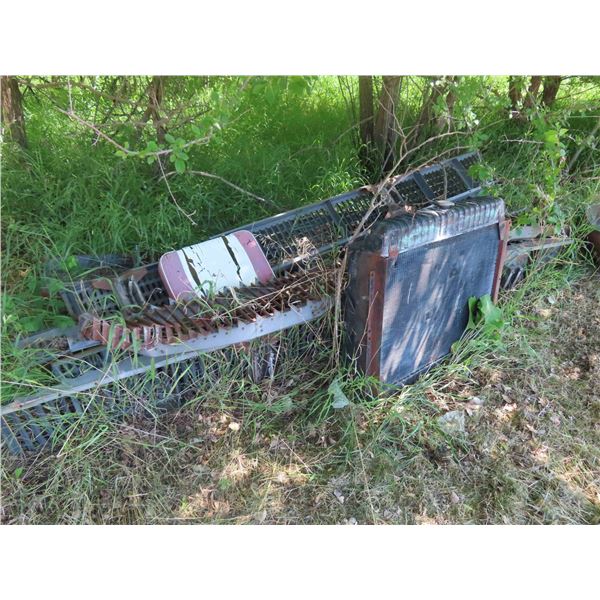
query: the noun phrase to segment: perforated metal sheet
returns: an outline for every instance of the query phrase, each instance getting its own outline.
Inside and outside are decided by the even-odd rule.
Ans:
[[[35,452],[64,442],[69,431],[84,415],[88,418],[98,415],[112,419],[122,418],[136,408],[136,404],[141,404],[140,400],[144,398],[151,413],[175,407],[188,394],[193,393],[198,378],[203,376],[204,369],[201,357],[191,357],[180,361],[173,359],[171,363],[158,364],[152,373],[141,379],[132,377],[135,373],[130,358],[112,365],[109,378],[105,376],[105,371],[90,363],[88,370],[83,368],[84,375],[74,378],[72,385],[86,388],[77,392],[75,387],[73,393],[53,394],[57,397],[23,399],[22,406],[16,404],[3,407],[1,419],[2,443],[11,453]],[[137,369],[137,374],[149,371],[149,362],[144,370]],[[92,385],[80,385],[83,380]]]

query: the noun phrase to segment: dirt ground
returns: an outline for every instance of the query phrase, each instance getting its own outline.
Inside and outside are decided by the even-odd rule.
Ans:
[[[422,523],[600,523],[600,276],[590,273],[556,292],[524,297],[498,347],[452,365],[391,397],[374,402],[362,389],[353,390],[353,403],[322,418],[308,417],[290,392],[299,382],[285,381],[277,391],[280,398],[291,398],[288,405],[261,418],[230,401],[208,397],[160,420],[139,419],[113,426],[107,424],[92,428],[78,443],[61,452],[20,463],[4,456],[2,468],[2,523],[239,523],[309,524]],[[452,431],[439,418],[450,412],[456,417]]]

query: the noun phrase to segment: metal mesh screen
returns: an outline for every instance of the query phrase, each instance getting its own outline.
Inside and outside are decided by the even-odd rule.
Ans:
[[[424,174],[423,176],[427,184],[433,192],[435,199],[446,199],[460,195],[467,191],[467,185],[455,170],[451,168],[442,168],[436,169]]]

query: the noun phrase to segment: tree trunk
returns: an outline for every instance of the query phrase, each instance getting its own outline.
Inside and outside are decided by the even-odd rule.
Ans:
[[[359,76],[359,100],[360,140],[363,145],[368,146],[373,143],[374,133],[374,119],[373,96],[373,80],[372,76]]]
[[[511,102],[511,110],[514,112],[518,112],[522,94],[521,93],[521,87],[519,77],[515,76],[509,76],[509,87],[508,92],[509,98]]]
[[[449,89],[445,97],[445,101],[447,112],[439,117],[437,123],[437,127],[440,132],[444,129],[450,132],[453,128],[453,119],[454,107],[457,99],[456,84],[459,82],[460,76],[452,76],[447,78],[447,85]]]
[[[359,76],[359,127],[360,141],[359,158],[363,166],[369,171],[373,168],[373,152],[374,130],[373,84],[373,76]]]
[[[149,104],[148,108],[156,129],[158,143],[162,145],[165,141],[165,137],[166,131],[164,125],[161,121],[159,110],[163,100],[164,93],[165,77],[163,76],[154,76],[151,82],[149,92]]]
[[[374,131],[374,140],[380,153],[383,171],[389,171],[393,166],[395,162],[395,157],[396,143],[398,135],[398,126],[395,112],[400,89],[401,77],[397,76],[384,76],[380,97],[378,103],[378,107]]]
[[[550,107],[554,103],[562,80],[562,76],[548,76],[544,78],[543,85],[542,103],[546,106]]]
[[[11,76],[2,76],[0,79],[0,88],[2,115],[2,121],[5,127],[10,133],[11,139],[23,148],[27,148],[27,142],[25,130],[25,124],[22,103],[22,98],[16,78]]]
[[[439,97],[445,93],[447,88],[447,82],[441,80],[437,77],[433,77],[430,82],[423,96],[423,101],[419,115],[410,137],[409,146],[415,146],[424,141],[430,136],[434,119],[432,114],[435,103]]]
[[[542,76],[532,76],[530,82],[523,104],[524,108],[532,108],[536,104],[537,96],[540,87],[542,82]]]

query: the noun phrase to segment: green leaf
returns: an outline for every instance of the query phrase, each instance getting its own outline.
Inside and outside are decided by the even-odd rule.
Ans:
[[[175,143],[176,139],[175,141],[175,137],[168,133],[166,133],[165,136],[165,140],[171,144]]]
[[[75,321],[71,317],[64,315],[55,315],[52,319],[53,324],[57,327],[70,327],[75,325]]]
[[[489,294],[487,294],[479,300],[479,309],[483,318],[485,329],[500,330],[504,325],[502,310],[493,303]]]
[[[58,279],[54,278],[47,279],[47,287],[50,294],[53,295],[62,290],[65,286],[64,282]]]
[[[74,255],[70,255],[66,258],[65,263],[65,267],[67,271],[72,271],[76,270],[79,266],[79,263],[77,259]]]
[[[17,467],[14,472],[15,479],[19,479],[22,477],[24,470],[25,469],[21,466],[19,467]]]
[[[185,172],[186,166],[186,165],[185,161],[178,158],[174,162],[176,171],[180,174],[184,172]]]
[[[43,326],[43,320],[41,316],[33,316],[31,317],[25,317],[20,319],[19,322],[24,331],[29,332],[35,332],[40,330]]]
[[[341,409],[352,404],[342,389],[338,379],[335,379],[330,385],[328,389],[328,394],[333,398],[332,407],[335,409]]]
[[[501,309],[493,303],[489,294],[478,299],[475,297],[470,297],[468,301],[469,313],[469,318],[466,330],[473,330],[482,327],[483,334],[493,337],[497,337],[498,333],[505,325]]]
[[[475,329],[478,321],[477,318],[477,310],[478,300],[474,295],[468,299],[469,317],[467,327],[468,330]]]

